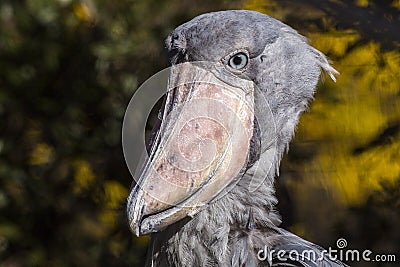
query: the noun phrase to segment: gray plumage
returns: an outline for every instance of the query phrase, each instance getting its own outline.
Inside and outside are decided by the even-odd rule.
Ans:
[[[220,62],[225,56],[242,49],[247,50],[250,56],[249,66],[244,73],[262,91],[276,120],[277,136],[269,136],[264,133],[254,134],[251,144],[249,161],[247,170],[236,186],[227,194],[209,205],[192,218],[186,218],[169,226],[164,230],[151,236],[147,266],[269,266],[267,261],[258,261],[257,252],[266,247],[270,250],[294,250],[298,251],[309,250],[315,251],[316,255],[321,255],[323,249],[278,227],[280,218],[274,207],[277,202],[274,193],[274,179],[277,174],[282,154],[287,150],[300,116],[312,98],[322,69],[333,79],[337,72],[331,67],[323,54],[307,44],[306,39],[288,26],[266,15],[257,12],[240,10],[210,13],[199,16],[175,29],[167,38],[165,45],[171,64],[196,61]],[[249,193],[249,182],[254,173],[253,164],[262,158],[276,155],[271,159],[273,167],[263,172],[267,178],[255,192]],[[325,255],[321,261],[311,259],[300,261],[280,261],[275,257],[272,266],[346,266],[339,262],[331,260]],[[277,146],[259,152],[262,137],[277,141]],[[263,107],[258,107],[256,117],[261,119]]]

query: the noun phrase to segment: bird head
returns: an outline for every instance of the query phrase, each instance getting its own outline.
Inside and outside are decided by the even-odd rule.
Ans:
[[[131,229],[138,235],[146,234],[159,231],[187,216],[192,216],[227,194],[250,169],[259,182],[269,170],[265,165],[277,167],[282,154],[291,139],[300,115],[306,108],[314,93],[322,68],[334,79],[335,70],[331,67],[323,54],[308,44],[305,39],[290,27],[266,15],[252,11],[235,10],[210,13],[199,16],[175,29],[166,39],[165,48],[171,65],[165,106],[162,111],[162,123],[155,131],[155,137],[151,144],[150,154],[128,198],[127,211]],[[257,162],[258,168],[267,171],[258,172],[253,169]],[[259,162],[264,157],[267,161]]]

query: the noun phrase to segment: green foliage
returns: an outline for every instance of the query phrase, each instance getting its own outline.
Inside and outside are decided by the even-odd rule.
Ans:
[[[222,2],[204,1],[194,6],[191,1],[71,1],[25,0],[0,2],[0,232],[0,266],[142,266],[148,237],[136,238],[129,231],[125,213],[125,202],[132,179],[124,162],[121,146],[121,125],[126,105],[138,84],[155,72],[166,66],[162,51],[163,38],[177,25],[200,13],[210,11],[210,6],[216,9],[221,8]]]
[[[400,145],[400,80],[397,75],[400,71],[400,55],[399,51],[400,33],[399,9],[396,1],[333,1],[317,4],[313,1],[294,3],[290,1],[268,1],[250,0],[245,2],[245,6],[278,17],[298,29],[309,38],[311,44],[325,53],[333,61],[333,65],[340,73],[335,83],[326,78],[319,86],[315,101],[311,104],[310,112],[303,115],[292,147],[284,161],[278,189],[281,193],[281,210],[285,221],[285,217],[290,218],[285,224],[296,233],[326,246],[335,247],[335,242],[339,237],[346,238],[353,248],[370,249],[377,253],[399,253],[400,232],[395,226],[399,219]],[[365,262],[351,262],[350,266],[365,266]],[[353,21],[348,20],[346,9],[351,9]],[[383,14],[389,19],[381,19]]]

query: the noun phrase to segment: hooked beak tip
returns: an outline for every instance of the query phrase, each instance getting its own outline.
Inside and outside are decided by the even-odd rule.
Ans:
[[[131,229],[136,236],[139,237],[140,235],[140,229],[139,224],[131,223],[130,225]]]
[[[141,221],[140,218],[133,218],[137,216],[131,216],[131,214],[129,214],[129,223],[130,229],[134,235],[135,234],[138,238],[140,235],[140,225]]]
[[[129,224],[131,230],[136,236],[140,236],[140,226],[143,215],[143,208],[144,210],[143,200],[141,196],[141,191],[140,189],[138,193],[135,189],[137,188],[133,189],[128,199],[127,205],[127,209]]]

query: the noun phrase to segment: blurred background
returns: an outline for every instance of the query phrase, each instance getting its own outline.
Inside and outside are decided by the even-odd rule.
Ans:
[[[129,231],[125,211],[125,202],[132,180],[124,161],[121,145],[121,130],[124,111],[131,97],[139,85],[153,74],[167,66],[162,50],[164,38],[177,26],[204,12],[226,9],[252,9],[268,14],[290,25],[308,38],[311,44],[329,56],[340,75],[336,84],[327,79],[321,83],[309,113],[303,116],[289,154],[284,157],[277,187],[284,227],[309,240],[324,246],[335,248],[337,238],[345,238],[350,249],[369,249],[376,253],[397,254],[397,263],[349,263],[353,266],[400,266],[400,18],[400,0],[308,0],[304,1],[282,0],[201,1],[177,0],[123,0],[117,1],[95,0],[1,0],[0,5],[0,266],[143,266],[149,237],[134,237]]]

